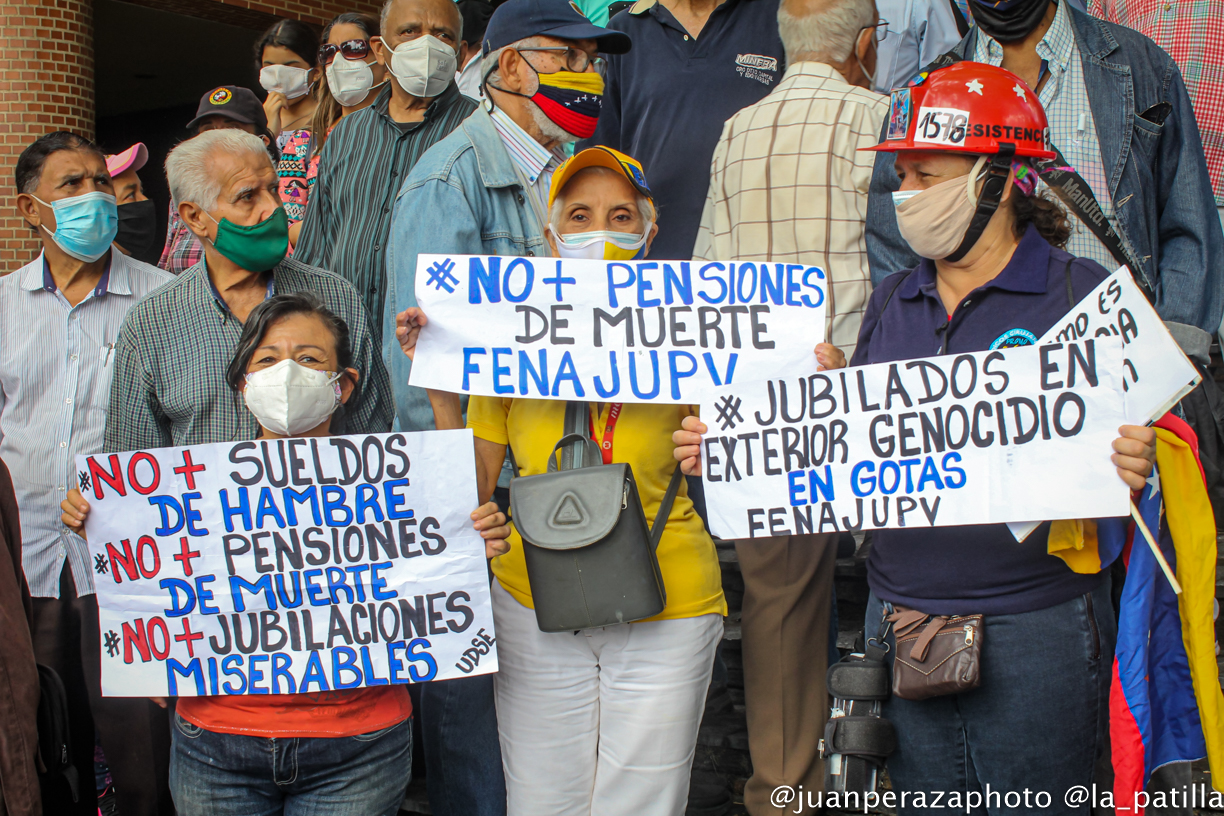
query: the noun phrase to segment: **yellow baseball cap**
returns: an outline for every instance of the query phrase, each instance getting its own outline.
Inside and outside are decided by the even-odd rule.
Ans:
[[[653,196],[646,181],[641,164],[631,157],[605,146],[595,146],[577,153],[561,165],[552,176],[547,207],[551,208],[558,194],[575,174],[590,167],[602,167],[621,173],[636,190],[653,202]]]

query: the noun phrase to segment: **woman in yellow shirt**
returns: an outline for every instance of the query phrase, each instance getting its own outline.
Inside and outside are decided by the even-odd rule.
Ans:
[[[510,816],[549,814],[680,816],[684,811],[699,724],[726,609],[715,547],[681,482],[657,550],[668,603],[658,616],[643,621],[565,633],[545,633],[538,629],[520,536],[513,530],[510,551],[493,560],[493,600],[500,668],[496,681],[498,721]],[[655,208],[639,163],[609,148],[592,148],[575,155],[555,172],[550,190],[548,239],[555,255],[574,258],[628,259],[644,255],[656,233]],[[697,407],[689,405],[593,403],[589,407],[591,429],[607,463],[630,463],[648,521],[654,521],[676,464],[671,454],[671,433]],[[565,401],[472,397],[466,424],[474,430],[481,499],[491,497],[509,444],[520,477],[545,473],[551,451],[563,434]],[[458,395],[429,392],[438,429],[464,427]],[[426,317],[416,308],[398,315],[397,338],[410,358]]]

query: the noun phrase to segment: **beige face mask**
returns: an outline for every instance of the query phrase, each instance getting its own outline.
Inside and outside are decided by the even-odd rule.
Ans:
[[[923,191],[898,192],[893,194],[898,227],[902,236],[917,254],[927,259],[944,259],[960,247],[977,207],[977,182],[988,157],[983,154],[977,161],[969,174],[940,183]]]

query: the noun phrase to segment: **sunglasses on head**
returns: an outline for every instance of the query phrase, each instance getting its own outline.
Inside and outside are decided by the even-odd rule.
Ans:
[[[338,53],[351,60],[364,59],[370,54],[370,45],[368,40],[355,39],[344,42],[339,45],[325,44],[318,49],[318,62],[325,66],[330,64]]]

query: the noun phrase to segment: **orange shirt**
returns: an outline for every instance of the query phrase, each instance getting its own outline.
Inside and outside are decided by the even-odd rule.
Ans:
[[[184,697],[178,698],[177,713],[193,724],[212,732],[264,737],[290,738],[297,737],[346,737],[380,730],[397,724],[411,716],[412,706],[407,687],[402,684],[323,692],[258,696],[246,695]]]

